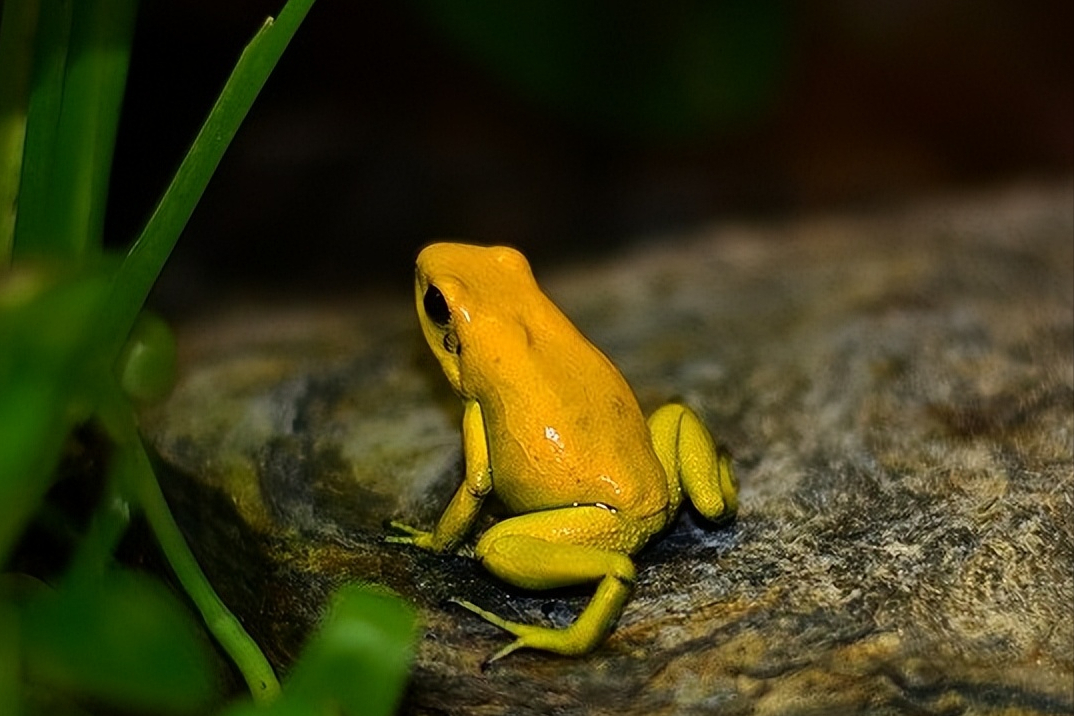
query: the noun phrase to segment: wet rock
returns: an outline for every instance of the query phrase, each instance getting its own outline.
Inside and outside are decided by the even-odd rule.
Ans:
[[[597,264],[540,272],[537,278],[583,330],[619,364],[647,411],[674,397],[694,406],[736,458],[742,488],[737,522],[713,528],[689,511],[638,556],[639,583],[611,638],[591,656],[572,660],[523,650],[482,672],[480,662],[509,640],[506,634],[445,601],[462,597],[514,620],[563,626],[586,604],[590,590],[526,593],[504,586],[464,556],[438,556],[383,542],[387,517],[431,526],[460,479],[459,406],[424,345],[404,287],[397,298],[305,307],[251,306],[181,327],[182,380],[169,402],[145,416],[144,428],[178,518],[211,580],[279,667],[286,671],[333,586],[357,578],[385,583],[420,606],[426,625],[404,711],[415,714],[1068,714],[1074,707],[1074,192],[1070,183],[947,200],[866,215],[821,217],[766,225],[723,225],[665,242],[651,242]]]

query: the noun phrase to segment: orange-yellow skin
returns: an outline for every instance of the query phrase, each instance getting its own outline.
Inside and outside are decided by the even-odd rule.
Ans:
[[[681,502],[684,488],[700,511],[711,519],[735,513],[738,489],[727,455],[718,451],[701,421],[683,405],[665,405],[646,421],[629,386],[609,359],[587,340],[537,286],[525,257],[513,249],[440,242],[424,248],[417,260],[415,288],[419,319],[425,336],[454,390],[464,400],[463,439],[467,475],[432,533],[393,523],[404,535],[388,539],[436,551],[453,550],[469,531],[485,496],[493,492],[515,515],[484,532],[474,552],[483,565],[502,579],[525,588],[542,589],[598,581],[596,595],[574,624],[564,630],[512,623],[463,601],[459,603],[516,635],[517,639],[491,658],[495,660],[523,646],[567,654],[584,654],[599,645],[620,613],[635,576],[630,556],[671,522]]]

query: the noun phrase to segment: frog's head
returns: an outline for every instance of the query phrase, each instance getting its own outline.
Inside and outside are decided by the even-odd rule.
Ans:
[[[524,313],[534,297],[542,297],[525,257],[515,249],[504,247],[485,247],[455,243],[435,243],[424,248],[419,254],[416,265],[415,290],[418,316],[425,338],[455,391],[465,397],[475,397],[484,381],[492,380],[497,370],[510,370],[529,340]]]

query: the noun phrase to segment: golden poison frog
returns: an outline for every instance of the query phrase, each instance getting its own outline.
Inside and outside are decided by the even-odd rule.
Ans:
[[[734,515],[737,507],[737,483],[728,454],[718,449],[700,418],[679,403],[662,406],[646,422],[635,396],[618,369],[569,320],[539,288],[524,256],[512,248],[439,243],[426,247],[417,258],[415,289],[418,316],[424,335],[452,387],[464,403],[462,435],[465,464],[465,478],[431,532],[392,522],[399,535],[387,539],[440,553],[455,549],[469,532],[485,498],[493,492],[514,515],[495,524],[479,537],[474,555],[488,571],[514,586],[537,590],[596,582],[596,593],[577,619],[565,630],[511,622],[463,600],[458,603],[517,637],[488,661],[494,661],[524,646],[572,656],[589,652],[603,641],[620,613],[636,578],[631,556],[671,523],[685,493],[701,514],[711,520]]]

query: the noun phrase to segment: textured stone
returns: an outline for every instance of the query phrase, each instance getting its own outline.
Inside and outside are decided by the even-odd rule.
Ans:
[[[696,408],[735,456],[742,485],[739,519],[730,526],[709,527],[689,511],[638,556],[639,583],[612,636],[595,654],[577,660],[521,651],[481,672],[480,662],[510,637],[445,600],[460,596],[521,622],[566,625],[588,599],[590,589],[528,594],[505,587],[464,556],[437,556],[383,542],[386,517],[431,525],[460,479],[459,406],[424,345],[403,286],[398,297],[305,307],[252,306],[181,327],[182,379],[170,402],[145,416],[144,433],[158,456],[168,496],[207,573],[281,669],[287,669],[331,587],[352,578],[383,582],[420,605],[426,624],[404,712],[416,714],[1068,714],[1074,710],[1074,191],[1067,183],[949,199],[887,211],[760,224],[720,225],[686,236],[645,243],[595,264],[538,272],[538,279],[582,329],[618,363],[647,411],[676,396]]]

